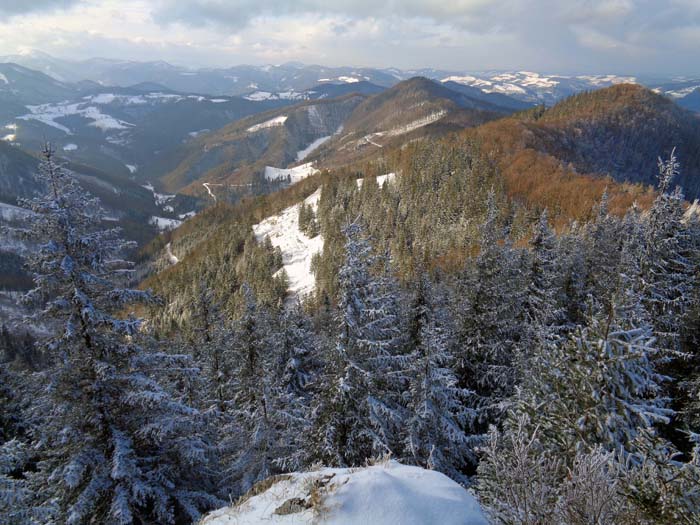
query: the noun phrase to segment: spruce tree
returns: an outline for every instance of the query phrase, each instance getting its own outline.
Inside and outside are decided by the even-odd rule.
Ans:
[[[129,245],[120,239],[118,230],[99,230],[102,214],[98,201],[85,193],[67,172],[56,163],[53,148],[46,146],[40,172],[48,189],[46,194],[25,204],[35,212],[28,234],[41,245],[29,261],[37,287],[28,294],[37,303],[42,320],[51,320],[52,334],[43,343],[53,360],[45,375],[47,387],[35,404],[35,410],[48,415],[43,425],[35,430],[36,447],[40,455],[38,470],[29,477],[34,508],[52,510],[49,522],[73,524],[93,522],[126,524],[151,522],[172,523],[180,519],[196,520],[201,512],[221,503],[212,495],[213,482],[206,466],[210,445],[203,439],[202,422],[197,412],[179,401],[159,383],[159,370],[175,373],[178,368],[189,367],[186,357],[146,351],[140,343],[143,326],[138,318],[116,314],[136,301],[147,303],[154,301],[150,293],[119,287],[132,267],[118,256]]]

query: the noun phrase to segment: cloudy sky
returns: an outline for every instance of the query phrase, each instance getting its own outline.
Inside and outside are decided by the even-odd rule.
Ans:
[[[225,66],[237,64],[281,63],[292,60],[320,64],[410,68],[431,67],[459,70],[528,69],[547,72],[700,74],[700,0],[273,0],[0,0],[0,54],[5,55],[36,49],[61,57],[80,59],[95,56],[144,60],[160,59],[186,66]]]

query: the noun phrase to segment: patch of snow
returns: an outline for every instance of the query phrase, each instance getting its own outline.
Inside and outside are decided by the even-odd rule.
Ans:
[[[176,195],[168,194],[163,194],[156,192],[154,187],[151,183],[148,183],[141,186],[150,191],[153,195],[155,204],[158,206],[164,206],[177,196]]]
[[[188,212],[178,215],[178,218],[181,220],[185,220],[195,216],[196,215],[196,211],[191,211],[189,212]]]
[[[439,120],[447,114],[447,111],[443,110],[428,115],[403,126],[395,128],[385,133],[390,136],[395,136],[407,133],[435,122]]]
[[[9,82],[7,78],[4,74],[0,73],[0,82],[2,82],[7,85]]]
[[[208,193],[216,203],[217,200],[216,195],[213,193],[210,187],[213,184],[211,183],[202,183],[203,187],[204,186]]]
[[[271,485],[268,489],[238,505],[212,512],[202,520],[201,525],[248,525],[264,523],[274,525],[290,524],[305,525],[317,524],[330,525],[422,525],[429,524],[452,525],[488,525],[487,521],[474,496],[464,488],[441,473],[391,461],[387,463],[356,469],[326,468],[314,472],[296,473]],[[278,514],[274,512],[292,498],[310,503],[309,486],[321,486],[322,500],[319,504],[321,508],[302,508],[290,514]]]
[[[60,130],[71,136],[73,131],[63,125],[56,122],[56,119],[72,116],[78,116],[93,121],[89,125],[99,128],[103,131],[114,130],[122,130],[127,129],[134,125],[102,113],[99,109],[93,106],[83,107],[84,105],[80,103],[61,103],[57,104],[46,104],[31,106],[27,106],[30,112],[29,114],[23,115],[17,118],[23,120],[35,120]]]
[[[313,167],[313,163],[307,163],[291,168],[285,169],[266,166],[264,172],[264,178],[271,181],[288,179],[291,185],[305,178],[318,172],[318,170]]]
[[[166,252],[169,262],[173,265],[178,264],[179,260],[173,253],[171,249],[171,244],[169,241],[166,245]]]
[[[182,221],[175,219],[160,217],[156,216],[151,216],[148,223],[154,226],[159,230],[162,231],[172,230],[178,227],[182,224]]]
[[[77,145],[73,143],[70,143],[63,146],[63,148],[64,151],[74,151],[78,149],[78,147]]]
[[[306,295],[314,291],[315,283],[314,275],[311,271],[311,260],[313,256],[321,251],[323,247],[323,239],[320,234],[311,239],[299,230],[298,217],[298,205],[294,205],[284,210],[279,214],[268,218],[253,227],[258,242],[269,236],[273,246],[279,247],[282,253],[283,269],[287,274],[289,281],[289,291],[293,294]],[[305,205],[311,205],[315,210],[320,199],[321,189],[319,189],[303,201]]]
[[[394,180],[396,176],[396,173],[392,172],[387,174],[381,175],[376,177],[376,182],[381,188],[386,182],[390,182]],[[356,179],[357,188],[361,187],[365,179],[359,178],[361,179]]]
[[[308,98],[308,94],[304,93],[299,93],[293,90],[283,92],[273,93],[265,91],[256,91],[245,96],[244,98],[251,101],[278,100],[304,100]]]
[[[14,134],[7,134],[0,139],[7,142],[14,142],[16,139],[16,135]]]
[[[222,99],[216,98],[218,99],[210,99],[210,102],[215,103],[223,103],[228,102],[228,99]]]
[[[340,76],[339,75],[338,80],[345,83],[356,83],[360,81],[360,79],[354,77],[346,76]]]
[[[287,116],[279,116],[266,121],[252,126],[247,129],[248,132],[256,132],[263,129],[284,125],[287,119]]]
[[[12,205],[0,202],[0,218],[7,221],[12,220],[17,220],[24,219],[33,215],[33,212],[30,210]]]
[[[138,170],[138,166],[137,165],[125,164],[125,165],[132,175],[134,173]]]
[[[210,131],[210,129],[201,129],[203,130],[193,131],[188,133],[189,136],[195,138],[199,135]]]
[[[321,137],[317,139],[312,142],[306,147],[298,152],[297,151],[296,160],[298,161],[302,161],[310,154],[319,147],[331,138],[333,137],[329,135],[330,136]]]

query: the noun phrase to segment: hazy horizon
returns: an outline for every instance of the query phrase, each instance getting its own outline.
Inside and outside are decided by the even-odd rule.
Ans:
[[[296,62],[313,65],[412,69],[431,68],[458,71],[521,70],[565,74],[599,74],[683,76],[700,74],[695,54],[700,45],[700,3],[693,0],[573,0],[564,4],[553,1],[504,0],[496,10],[488,0],[460,0],[447,5],[434,0],[391,0],[380,6],[367,0],[339,1],[302,0],[294,3],[271,0],[35,0],[30,3],[13,0],[0,0],[0,55],[13,55],[32,48],[70,61],[94,58],[145,61],[161,60],[188,68],[227,67],[244,64],[257,65]]]

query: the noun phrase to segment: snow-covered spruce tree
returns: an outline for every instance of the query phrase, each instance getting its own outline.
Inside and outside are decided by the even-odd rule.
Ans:
[[[692,293],[692,287],[697,278],[696,274],[697,252],[697,233],[692,230],[696,223],[684,220],[684,197],[679,187],[672,191],[671,184],[674,177],[678,174],[679,165],[673,151],[667,161],[659,160],[658,196],[649,211],[641,261],[642,299],[653,323],[655,332],[667,348],[678,349],[684,318],[691,306],[689,302],[696,296]]]
[[[116,229],[100,230],[101,210],[96,199],[90,198],[56,162],[51,146],[46,146],[40,172],[48,189],[45,195],[26,203],[35,213],[28,233],[40,243],[40,250],[29,259],[37,287],[27,297],[37,301],[42,321],[52,320],[53,334],[44,343],[53,360],[45,375],[48,386],[34,408],[47,415],[43,426],[35,430],[36,446],[41,456],[37,471],[29,479],[34,507],[51,507],[53,516],[44,523],[89,524],[173,523],[179,519],[195,520],[201,512],[221,502],[211,496],[212,480],[205,466],[209,446],[203,439],[197,411],[179,402],[158,383],[158,371],[164,369],[173,374],[186,358],[147,352],[139,345],[141,320],[114,315],[135,301],[152,302],[149,293],[121,288],[118,284],[131,267],[118,256],[127,246]]]
[[[488,193],[486,221],[481,225],[480,252],[475,259],[468,261],[465,269],[458,278],[454,314],[456,325],[455,354],[459,385],[471,391],[470,407],[476,410],[478,415],[473,428],[467,429],[469,433],[486,432],[488,424],[502,417],[505,409],[504,403],[513,395],[517,373],[517,341],[520,337],[522,329],[518,314],[521,310],[523,291],[523,281],[520,274],[517,253],[509,244],[499,223],[499,213],[493,191]]]
[[[602,319],[593,318],[590,326],[577,328],[566,343],[549,348],[546,366],[538,367],[538,374],[525,378],[518,400],[518,410],[528,414],[533,425],[539,425],[542,443],[558,457],[571,461],[577,451],[589,451],[598,445],[609,451],[622,450],[630,452],[633,441],[641,429],[668,422],[673,413],[662,396],[661,386],[666,378],[656,372],[653,362],[660,352],[649,326],[622,328],[613,317]]]
[[[476,467],[476,446],[481,440],[466,434],[464,428],[470,428],[477,413],[465,403],[471,393],[457,386],[457,380],[451,367],[454,360],[449,347],[449,336],[450,326],[445,306],[446,300],[436,298],[427,277],[424,273],[420,278],[415,305],[419,310],[411,315],[416,320],[415,335],[412,339],[413,351],[408,357],[409,363],[408,375],[409,382],[407,410],[408,414],[404,426],[404,453],[407,462],[442,472],[458,482],[467,483],[466,471]]]
[[[303,433],[303,407],[297,398],[295,404],[289,405],[291,382],[285,383],[279,364],[285,352],[285,338],[278,333],[268,311],[259,306],[250,288],[244,284],[241,292],[246,301],[245,311],[236,324],[234,338],[227,351],[232,353],[231,360],[234,364],[233,376],[234,398],[230,410],[235,432],[231,437],[233,453],[227,469],[226,482],[234,495],[244,494],[255,483],[272,475],[299,468],[304,452],[301,445],[305,437]],[[301,374],[294,379],[301,379]]]
[[[516,418],[507,421],[503,433],[491,426],[478,470],[477,487],[480,499],[492,521],[504,525],[546,525],[555,524],[553,516],[558,497],[557,487],[562,467],[559,460],[547,453],[546,449],[540,441],[538,427],[533,427],[528,417],[522,414]]]
[[[338,338],[331,373],[333,385],[316,410],[314,434],[319,438],[315,446],[315,456],[326,463],[341,466],[361,465],[369,458],[391,453],[400,457],[400,430],[405,419],[405,410],[402,406],[401,395],[407,384],[405,374],[406,356],[402,354],[404,344],[395,283],[385,274],[376,275],[378,261],[358,219],[343,229],[347,239],[345,261],[339,273],[340,298],[339,303]]]
[[[203,410],[214,410],[221,415],[226,413],[228,406],[233,399],[232,382],[232,372],[233,366],[230,353],[226,351],[226,345],[232,338],[232,331],[222,313],[221,308],[212,291],[202,279],[197,285],[191,318],[188,347],[195,362],[201,370],[196,385],[192,385],[197,391],[192,393],[192,400]]]
[[[550,229],[547,210],[545,208],[533,229],[533,233],[530,243],[530,252],[525,259],[527,266],[525,274],[526,280],[526,288],[522,304],[522,312],[530,332],[526,337],[532,340],[544,336],[549,338],[556,334],[555,326],[563,321],[563,312],[560,307],[559,286],[560,273],[558,263],[558,256],[556,234]]]

